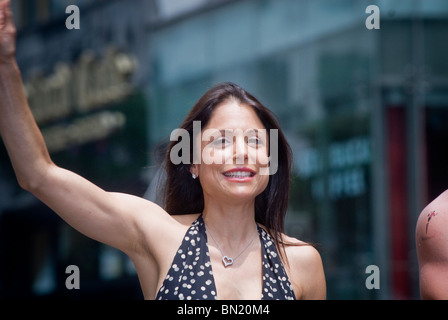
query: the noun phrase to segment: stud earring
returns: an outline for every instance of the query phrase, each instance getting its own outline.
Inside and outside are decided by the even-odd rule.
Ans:
[[[192,173],[192,178],[195,179],[197,178],[196,174]]]

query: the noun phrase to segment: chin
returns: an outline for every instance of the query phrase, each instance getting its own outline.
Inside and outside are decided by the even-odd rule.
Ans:
[[[263,190],[256,190],[255,191],[253,187],[245,186],[235,186],[230,189],[226,190],[230,198],[237,200],[245,200],[249,202],[254,200]]]

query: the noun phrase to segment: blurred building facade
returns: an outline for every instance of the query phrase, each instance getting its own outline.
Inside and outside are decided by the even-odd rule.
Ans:
[[[132,6],[124,1],[40,1],[13,1],[14,16],[18,30],[17,57],[31,109],[43,133],[54,162],[77,173],[107,190],[125,192],[141,196],[146,189],[145,167],[148,163],[148,148],[145,115],[148,107],[143,85],[147,76],[147,30],[144,26],[148,23],[153,3],[148,1],[132,1]],[[130,260],[121,252],[87,238],[67,225],[49,209],[28,193],[19,189],[14,179],[6,152],[2,146],[0,177],[0,296],[7,298],[33,297],[42,298],[142,298],[137,276]],[[80,289],[67,290],[65,283],[70,274],[65,272],[68,265],[77,265],[80,271]],[[66,13],[66,6],[76,4],[80,11],[80,30],[66,28],[66,20],[72,12]]]
[[[152,152],[182,121],[191,107],[208,88],[221,81],[233,81],[243,86],[277,115],[294,152],[291,198],[286,227],[287,233],[316,245],[322,256],[326,273],[328,299],[418,299],[418,268],[415,251],[414,230],[417,216],[426,204],[448,187],[448,155],[444,142],[448,137],[448,45],[445,39],[448,28],[448,2],[440,0],[371,1],[339,0],[221,0],[209,1],[143,0],[117,1],[34,1],[15,1],[17,20],[20,27],[18,57],[30,96],[41,106],[44,95],[38,84],[47,83],[51,88],[52,78],[64,79],[67,67],[73,76],[76,107],[69,103],[67,114],[42,110],[42,124],[55,147],[52,155],[57,163],[79,173],[104,188],[142,195],[152,178],[145,166],[154,163]],[[68,227],[42,205],[17,187],[6,156],[2,149],[0,176],[0,295],[7,296],[16,288],[26,288],[29,295],[73,297],[64,287],[65,267],[69,264],[79,265],[82,274],[81,285],[91,279],[92,288],[79,290],[78,296],[114,294],[112,287],[139,296],[138,282],[126,257],[111,249],[84,238]],[[57,125],[75,122],[82,116],[109,125],[101,132],[61,141]],[[65,29],[65,6],[78,3],[81,13],[81,30]],[[365,268],[374,264],[380,269],[380,289],[367,289]],[[380,29],[367,29],[368,5],[378,5]],[[91,93],[79,94],[87,80]],[[103,100],[95,96],[95,90],[108,96]],[[94,102],[84,102],[87,94]]]

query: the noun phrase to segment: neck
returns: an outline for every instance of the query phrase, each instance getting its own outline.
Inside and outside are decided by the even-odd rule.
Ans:
[[[254,203],[239,205],[234,205],[230,204],[220,205],[215,202],[209,203],[205,201],[204,206],[203,217],[207,227],[212,234],[214,238],[224,250],[232,251],[241,248],[241,245],[246,243],[253,237],[256,232],[255,212]]]

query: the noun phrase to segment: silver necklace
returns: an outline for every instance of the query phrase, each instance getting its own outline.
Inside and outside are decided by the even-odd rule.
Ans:
[[[239,257],[247,250],[254,240],[257,234],[258,234],[258,229],[256,232],[249,243],[244,247],[244,248],[236,257],[232,258],[224,254],[224,253],[219,244],[213,236],[210,229],[209,229],[206,224],[206,228],[211,237],[217,246],[222,256],[222,261],[225,268],[226,268],[233,265],[234,261]]]

